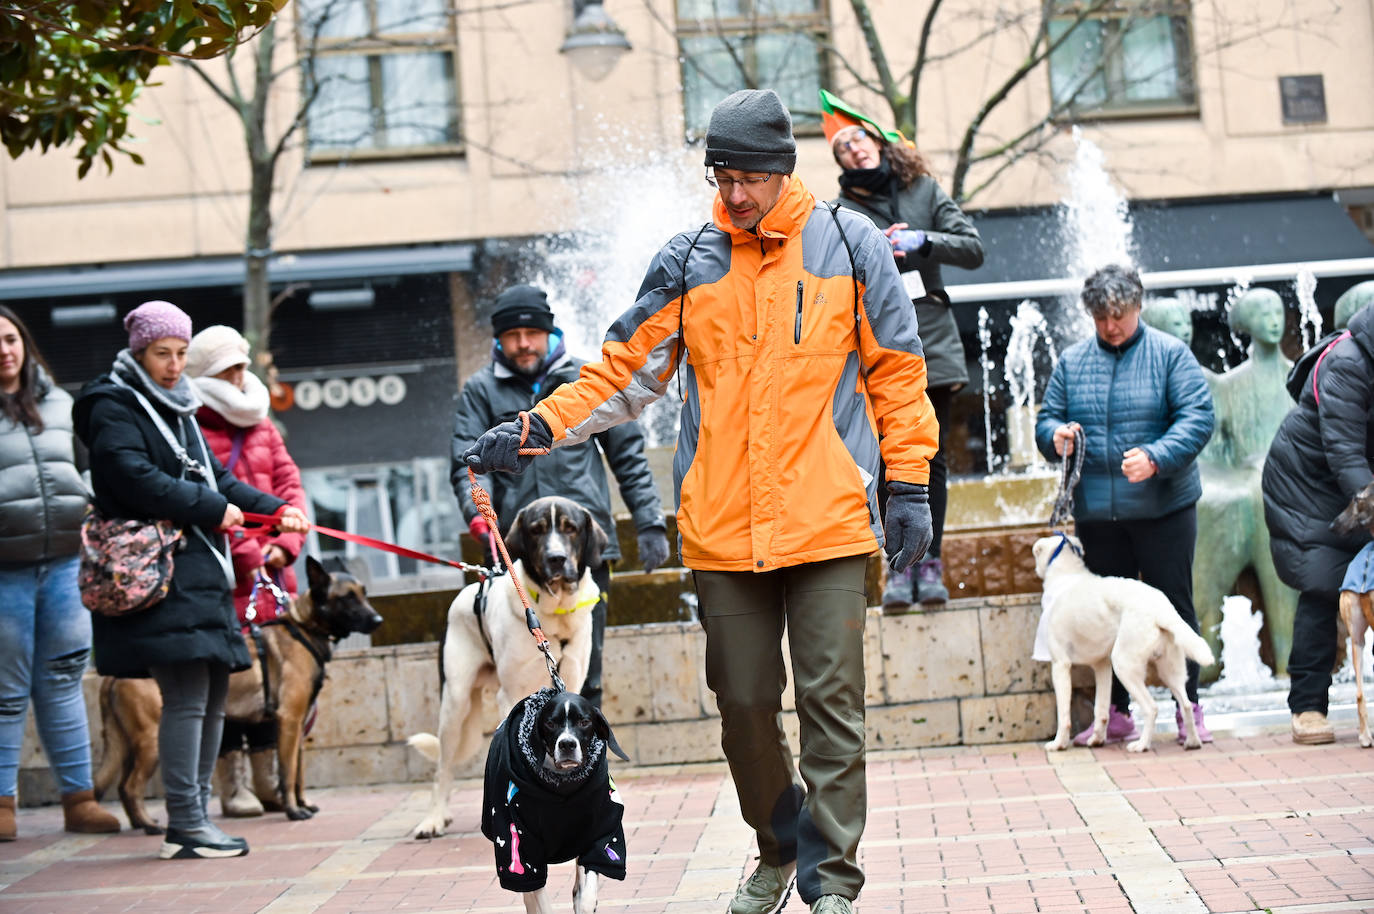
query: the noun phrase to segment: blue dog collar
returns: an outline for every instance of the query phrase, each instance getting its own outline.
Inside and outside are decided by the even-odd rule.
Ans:
[[[1046,571],[1059,556],[1067,544],[1070,550],[1081,557],[1081,551],[1071,543],[1067,535],[1062,530],[1057,534],[1060,538],[1060,542],[1055,548],[1046,564]]]

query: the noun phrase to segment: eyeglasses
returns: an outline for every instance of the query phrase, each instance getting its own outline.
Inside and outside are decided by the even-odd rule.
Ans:
[[[861,143],[867,141],[872,141],[872,137],[866,131],[860,130],[848,139],[836,139],[835,146],[836,151],[850,151]]]
[[[729,195],[737,184],[746,187],[756,187],[766,183],[771,179],[772,173],[736,179],[725,177],[719,177],[708,171],[705,177],[706,182],[712,187],[724,189]]]

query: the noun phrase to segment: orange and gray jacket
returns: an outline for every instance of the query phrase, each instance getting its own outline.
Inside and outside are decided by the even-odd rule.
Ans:
[[[890,480],[925,484],[939,433],[926,392],[926,371],[915,317],[886,238],[864,216],[818,203],[797,177],[778,177],[789,182],[775,206],[752,232],[734,228],[717,198],[713,225],[679,234],[660,250],[646,275],[634,305],[611,326],[599,362],[585,366],[577,383],[561,387],[535,408],[554,433],[555,447],[579,442],[616,423],[628,420],[668,390],[685,342],[684,395],[674,468],[683,563],[696,570],[759,571],[873,552],[883,543],[876,490],[880,453]]]

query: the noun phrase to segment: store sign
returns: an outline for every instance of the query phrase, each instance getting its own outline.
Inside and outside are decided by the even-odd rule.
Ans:
[[[399,375],[389,374],[378,377],[362,376],[353,379],[339,378],[330,378],[323,381],[306,380],[290,385],[285,385],[292,395],[295,407],[309,412],[323,406],[336,409],[351,405],[366,408],[379,402],[386,406],[396,406],[405,399],[407,392],[406,382]]]

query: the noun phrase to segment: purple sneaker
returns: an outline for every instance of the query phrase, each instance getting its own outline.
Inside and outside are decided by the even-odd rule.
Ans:
[[[1203,710],[1200,703],[1193,703],[1192,707],[1195,724],[1198,736],[1202,743],[1213,743],[1213,736],[1205,724]],[[1176,741],[1180,745],[1184,745],[1186,741],[1186,731],[1183,723],[1182,710],[1176,704],[1176,722],[1178,733]]]
[[[1135,722],[1129,713],[1123,713],[1113,706],[1109,708],[1109,713],[1105,735],[1105,744],[1111,744],[1136,739],[1139,735]],[[1093,724],[1090,725],[1073,738],[1074,745],[1081,746],[1086,746],[1093,731]]]
[[[949,599],[949,593],[943,581],[943,566],[939,557],[923,559],[917,566],[915,577],[915,599],[922,603],[943,603]]]

